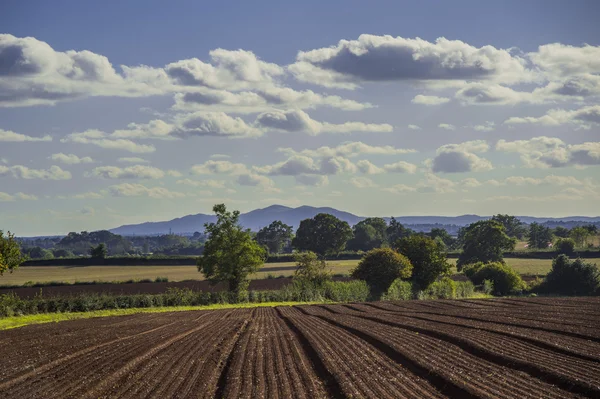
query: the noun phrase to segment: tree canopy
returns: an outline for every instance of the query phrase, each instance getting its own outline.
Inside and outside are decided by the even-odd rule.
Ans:
[[[421,234],[415,234],[398,240],[393,247],[401,254],[407,257],[413,266],[412,280],[423,290],[427,288],[441,276],[449,274],[451,266],[447,261],[446,253],[434,239]]]
[[[513,250],[517,240],[508,236],[503,225],[495,220],[483,220],[469,225],[464,231],[463,242],[463,250],[458,259],[456,268],[460,271],[464,265],[480,262],[488,263],[489,262],[503,262],[503,252]]]
[[[290,243],[293,235],[292,231],[292,227],[278,220],[276,220],[269,225],[259,230],[256,236],[256,239],[258,243],[267,247],[270,253],[278,253],[282,252],[283,248]]]
[[[249,283],[248,275],[257,272],[266,259],[266,252],[252,237],[249,230],[244,230],[239,223],[239,211],[229,212],[224,204],[217,204],[212,208],[217,217],[216,223],[205,223],[205,231],[208,235],[203,254],[197,261],[198,270],[213,284],[220,282],[227,282],[229,291],[239,294],[246,291]]]
[[[530,224],[529,228],[528,237],[528,244],[530,248],[547,249],[550,242],[552,242],[552,232],[550,228],[534,222]]]
[[[348,240],[352,237],[352,230],[347,222],[343,221],[332,215],[323,213],[319,213],[313,218],[302,220],[294,238],[292,244],[295,248],[301,251],[311,251],[316,253],[321,256],[338,253],[344,249]]]
[[[371,294],[374,298],[378,298],[389,289],[390,285],[398,278],[407,279],[411,277],[413,267],[408,258],[398,253],[390,248],[378,248],[370,251],[364,256],[357,266],[352,272],[352,277],[358,279],[366,281],[370,288]]]
[[[387,225],[384,219],[375,217],[373,218],[367,218],[361,221],[354,226],[353,227],[353,236],[347,244],[347,249],[355,251],[366,251],[380,247],[387,243]]]
[[[5,236],[2,230],[0,230],[0,275],[7,271],[13,272],[12,271],[18,268],[18,266],[26,260],[24,256],[21,253],[19,243],[15,240],[14,235],[9,231]]]
[[[520,221],[517,217],[506,214],[497,214],[491,218],[491,219],[500,223],[504,226],[506,234],[510,237],[520,239],[524,238],[527,231],[525,224]]]
[[[386,231],[387,233],[387,238],[390,243],[394,243],[397,240],[401,238],[406,237],[414,233],[412,229],[405,227],[393,217],[391,217],[389,224]]]

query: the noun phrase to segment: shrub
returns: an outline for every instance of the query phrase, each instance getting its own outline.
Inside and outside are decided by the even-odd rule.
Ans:
[[[406,279],[411,277],[413,267],[409,260],[405,256],[398,253],[389,248],[380,248],[368,251],[356,268],[352,272],[352,277],[358,279],[366,281],[370,288],[372,297],[378,298],[389,289],[390,285],[398,278]]]
[[[154,281],[157,283],[163,282],[167,282],[169,281],[168,277],[162,277],[158,276],[160,277],[156,277]]]
[[[571,260],[565,255],[559,255],[553,262],[551,271],[547,275],[544,283],[539,288],[540,292],[568,295],[593,295],[600,285],[600,273],[596,265],[586,262],[579,258],[575,260]]]
[[[493,284],[493,294],[498,295],[506,295],[515,292],[521,291],[525,286],[519,274],[506,264],[498,262],[494,262],[485,264],[479,262],[475,264],[465,266],[464,272],[474,284],[479,285],[483,284],[484,280],[490,280]]]
[[[483,293],[487,295],[491,295],[493,293],[494,289],[494,285],[492,280],[484,279],[482,285],[482,289]]]
[[[555,250],[560,254],[570,255],[574,253],[575,249],[575,242],[573,239],[569,238],[560,238],[562,239],[558,239],[555,245]]]
[[[301,284],[307,284],[316,287],[322,287],[325,283],[331,279],[331,276],[326,269],[328,264],[323,259],[319,259],[316,253],[308,251],[296,254],[295,258],[297,268],[293,277],[295,282],[299,282]]]
[[[451,279],[447,277],[442,278],[442,279],[431,284],[427,289],[420,291],[419,295],[419,299],[452,299],[456,298],[456,283]]]
[[[435,282],[440,276],[449,274],[451,266],[447,261],[445,252],[438,242],[422,234],[416,234],[403,238],[397,241],[394,246],[399,253],[407,257],[413,266],[412,279],[421,289],[425,289]]]
[[[474,296],[475,292],[475,288],[474,284],[470,281],[466,281],[462,282],[455,282],[456,286],[456,298],[469,298]]]
[[[344,282],[338,281],[337,282],[331,281],[327,282],[324,287],[324,295],[326,299],[338,302],[363,302],[367,300],[370,292],[369,287],[365,281],[357,280]]]
[[[396,279],[390,286],[385,294],[383,295],[382,300],[409,300],[413,298],[413,287],[411,282],[400,279]]]

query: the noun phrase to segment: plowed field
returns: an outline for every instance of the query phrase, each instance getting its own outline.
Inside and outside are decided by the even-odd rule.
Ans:
[[[568,398],[578,397],[600,398],[600,298],[529,298],[521,299],[379,302],[343,305],[329,305],[144,314],[36,325],[0,332],[0,398],[166,398],[170,397],[247,398]]]

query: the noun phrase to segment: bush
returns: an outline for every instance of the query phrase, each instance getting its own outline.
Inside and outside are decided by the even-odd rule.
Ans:
[[[396,242],[394,246],[399,253],[407,257],[413,266],[412,279],[421,289],[425,289],[435,282],[440,276],[449,274],[451,266],[447,261],[446,254],[443,248],[439,243],[427,236],[420,234],[415,234],[401,239]]]
[[[169,281],[168,277],[160,277],[160,276],[155,278],[154,282],[158,283],[163,282],[167,282]]]
[[[317,287],[322,287],[325,283],[331,279],[331,275],[327,272],[327,264],[324,259],[319,259],[316,253],[308,251],[296,254],[295,259],[297,268],[293,278],[295,282],[299,282],[301,284],[308,284]]]
[[[382,300],[409,300],[413,298],[413,286],[411,282],[400,279],[395,279],[388,289],[386,293],[382,296]]]
[[[483,293],[487,295],[491,295],[493,293],[494,289],[494,284],[492,280],[485,279],[484,281],[483,279],[482,289]]]
[[[574,253],[575,249],[575,242],[573,239],[569,238],[560,238],[562,239],[558,239],[555,245],[555,250],[560,254],[571,255]]]
[[[452,299],[456,298],[456,282],[449,278],[445,276],[444,278],[431,284],[427,289],[420,291],[418,295],[419,299]]]
[[[369,286],[367,285],[365,281],[357,280],[352,281],[342,282],[340,281],[336,282],[330,281],[326,283],[324,288],[325,292],[324,295],[326,299],[338,302],[363,302],[367,300],[370,292]]]
[[[455,282],[456,286],[456,298],[470,298],[474,296],[475,292],[475,288],[474,284],[470,281],[466,281],[462,282]]]
[[[413,267],[409,260],[405,256],[398,253],[389,248],[381,248],[368,251],[356,268],[352,272],[352,277],[358,279],[366,281],[371,291],[372,298],[378,298],[387,291],[393,282],[398,278],[406,279],[411,277]]]
[[[493,295],[505,295],[523,290],[525,285],[519,274],[506,264],[498,262],[486,263],[479,262],[475,264],[465,266],[463,272],[475,285],[482,285],[485,279],[493,282]]]
[[[591,295],[595,293],[600,286],[600,273],[596,265],[585,262],[581,259],[571,260],[565,255],[559,255],[553,262],[551,270],[546,277],[545,281],[538,288],[539,292],[567,295]]]

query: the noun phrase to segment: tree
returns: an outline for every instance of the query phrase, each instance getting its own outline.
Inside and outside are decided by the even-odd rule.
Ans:
[[[366,218],[353,226],[353,238],[348,242],[347,247],[349,250],[358,251],[367,251],[374,248],[378,248],[387,243],[387,225],[384,219],[380,218]]]
[[[578,226],[571,229],[570,234],[571,238],[574,240],[577,247],[583,247],[587,241],[589,234],[590,236],[589,230],[582,226]]]
[[[239,296],[246,291],[249,283],[248,275],[257,272],[266,259],[266,252],[257,242],[253,240],[249,230],[244,230],[239,224],[240,211],[229,212],[224,204],[217,204],[212,208],[217,217],[216,223],[206,223],[204,228],[209,237],[205,243],[203,255],[197,259],[198,270],[213,284],[220,282],[227,282],[229,291],[235,293]]]
[[[421,234],[416,234],[399,240],[395,243],[394,248],[401,254],[407,257],[413,266],[412,279],[422,290],[426,289],[441,276],[449,274],[451,266],[447,261],[446,255],[438,243],[431,238]]]
[[[308,285],[312,287],[321,287],[328,281],[331,279],[331,275],[327,270],[327,264],[324,259],[319,259],[317,255],[313,252],[308,251],[308,252],[297,253],[295,256],[296,264],[297,268],[294,275],[294,281],[299,282],[302,286]]]
[[[554,228],[553,233],[556,237],[564,238],[568,238],[570,233],[569,229],[566,228],[561,226],[556,226],[558,227]]]
[[[551,229],[535,222],[530,224],[528,236],[528,242],[529,248],[548,249],[548,244],[552,242],[552,234]]]
[[[600,272],[595,264],[586,262],[579,258],[575,260],[570,260],[568,256],[562,254],[553,260],[552,269],[547,275],[545,280],[540,289],[543,292],[556,294],[573,295],[588,295],[593,294],[599,289],[600,283]]]
[[[73,252],[65,249],[56,249],[54,250],[53,251],[54,257],[61,258],[69,258],[74,257],[74,256]]]
[[[15,239],[13,234],[9,231],[5,236],[2,230],[0,231],[0,275],[7,271],[13,272],[17,267],[27,259],[22,255],[19,244]]]
[[[50,259],[54,258],[54,255],[52,251],[36,246],[37,247],[23,248],[22,251],[31,259]]]
[[[90,247],[90,254],[92,258],[102,259],[106,258],[108,252],[106,247],[104,243],[100,243],[98,246],[94,247]]]
[[[267,247],[270,253],[280,253],[292,238],[292,227],[277,220],[269,225],[259,230],[256,236],[256,239],[258,243]]]
[[[504,226],[506,234],[510,237],[521,239],[525,236],[527,230],[524,224],[517,217],[505,214],[497,214],[490,219],[500,223]]]
[[[489,263],[477,262],[479,263],[468,265],[464,270],[465,275],[476,285],[482,285],[486,280],[492,282],[493,286],[493,293],[496,295],[506,295],[524,289],[526,286],[521,277],[514,269],[502,262],[493,262]]]
[[[408,258],[389,248],[378,248],[370,251],[365,255],[351,274],[353,278],[363,280],[369,285],[372,297],[378,298],[389,289],[390,285],[398,278],[407,279],[411,277],[413,267]]]
[[[514,238],[508,237],[502,224],[494,220],[485,220],[471,224],[464,230],[463,245],[463,249],[457,261],[457,269],[460,271],[464,265],[480,262],[488,263],[489,262],[503,262],[503,252],[513,250],[516,243]]]
[[[555,250],[560,254],[570,255],[574,253],[575,247],[575,243],[573,239],[569,238],[561,238],[556,241],[555,246]]]
[[[445,245],[447,247],[451,247],[455,244],[456,240],[443,228],[432,228],[428,235],[430,237],[434,240],[438,239],[442,241]]]
[[[409,228],[405,227],[393,217],[391,217],[389,224],[386,230],[388,242],[393,243],[397,241],[397,240],[410,235],[415,232]]]
[[[352,236],[352,231],[347,222],[341,220],[330,214],[320,213],[313,218],[302,220],[294,238],[291,243],[295,248],[301,251],[312,251],[321,256],[338,253],[344,249],[347,242]]]

